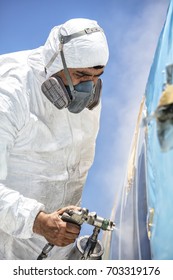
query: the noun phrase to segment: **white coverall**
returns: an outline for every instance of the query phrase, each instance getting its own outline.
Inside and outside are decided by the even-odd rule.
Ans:
[[[47,242],[45,238],[32,232],[33,223],[40,209],[50,213],[64,206],[73,205],[80,205],[82,189],[86,180],[87,173],[93,161],[95,148],[95,142],[99,127],[100,105],[91,111],[85,109],[79,114],[70,113],[67,109],[58,110],[43,94],[41,90],[41,85],[47,77],[63,68],[59,54],[45,74],[44,68],[58,49],[58,39],[57,32],[61,26],[57,26],[51,32],[45,45],[31,51],[23,51],[0,56],[0,176],[0,259],[36,259]],[[64,47],[64,52],[68,67],[87,67],[97,65],[105,65],[107,61],[108,51],[102,52],[102,57],[95,58],[93,53],[93,61],[84,62],[68,55],[71,47],[75,40],[80,43],[84,40],[88,35],[75,39]],[[72,30],[68,21],[66,25],[66,32],[73,33],[87,27],[98,26],[95,21],[81,20],[81,24],[72,24]],[[71,246],[69,244],[66,248],[54,246],[48,259],[66,259]],[[102,33],[90,35],[100,43],[105,50],[106,42]],[[86,41],[86,49],[90,47],[90,42]]]

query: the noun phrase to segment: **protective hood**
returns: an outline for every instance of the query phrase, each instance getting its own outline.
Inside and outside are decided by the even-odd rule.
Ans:
[[[83,68],[92,67],[100,65],[106,66],[109,54],[107,42],[106,38],[103,31],[89,34],[74,38],[64,45],[63,49],[66,62],[68,68]],[[87,28],[92,28],[99,27],[96,21],[85,19],[80,18],[78,19],[72,19],[68,21],[62,25],[54,27],[51,31],[49,36],[42,50],[42,59],[44,66],[47,70],[47,76],[50,76],[55,73],[63,69],[63,67],[59,51],[59,45],[60,43],[59,38],[59,34],[65,35],[69,35],[83,30]]]

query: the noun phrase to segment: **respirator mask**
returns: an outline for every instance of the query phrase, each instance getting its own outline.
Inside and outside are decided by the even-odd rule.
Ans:
[[[60,77],[56,75],[54,75],[49,78],[42,84],[41,88],[43,93],[49,100],[52,103],[59,109],[67,108],[72,113],[80,113],[83,109],[87,108],[87,109],[91,110],[96,107],[99,103],[101,95],[102,87],[102,80],[98,79],[97,83],[95,84],[91,81],[82,82],[74,86],[71,79],[66,63],[63,50],[63,45],[68,42],[72,39],[80,36],[95,32],[101,31],[101,28],[88,28],[84,30],[70,35],[64,36],[60,33],[60,51],[61,59],[63,64],[65,76],[68,84],[68,86],[65,85]]]
[[[57,76],[56,77],[54,76],[55,77],[51,77],[44,82],[41,87],[43,92],[48,99],[59,109],[68,108],[69,111],[73,113],[77,113],[81,112],[84,108],[89,108],[87,109],[91,110],[99,104],[100,98],[101,95],[102,83],[101,79],[98,79],[96,86],[92,81],[88,81],[80,83],[75,86],[73,86],[73,91],[72,89],[71,91],[69,86],[65,86],[61,78]]]

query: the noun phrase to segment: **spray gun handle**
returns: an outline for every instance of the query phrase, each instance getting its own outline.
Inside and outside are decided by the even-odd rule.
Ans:
[[[80,225],[84,222],[83,221],[74,219],[72,216],[71,216],[66,212],[64,212],[60,217],[64,222],[72,223],[75,224]]]
[[[85,222],[87,221],[88,217],[88,213],[89,213],[88,209],[84,208],[79,209],[81,210],[69,210],[65,212],[61,215],[61,219],[66,222],[72,223],[74,224],[81,225]]]

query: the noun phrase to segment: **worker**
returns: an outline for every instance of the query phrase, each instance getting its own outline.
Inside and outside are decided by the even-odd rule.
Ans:
[[[82,191],[90,168],[94,159],[96,140],[99,128],[100,111],[101,107],[100,98],[102,87],[102,81],[100,77],[103,73],[108,60],[109,53],[107,41],[103,30],[95,20],[78,18],[69,20],[62,25],[56,26],[52,29],[45,44],[35,49],[7,54],[0,56],[0,189],[0,259],[17,260],[30,259],[36,259],[47,241],[54,245],[47,259],[67,259],[74,242],[80,231],[79,226],[71,223],[62,221],[61,216],[67,209],[79,209],[81,204]]]

